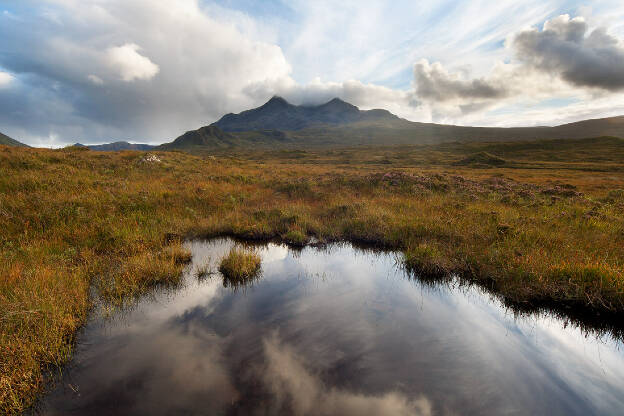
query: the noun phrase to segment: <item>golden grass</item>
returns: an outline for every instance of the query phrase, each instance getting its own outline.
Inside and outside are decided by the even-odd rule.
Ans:
[[[260,272],[261,264],[261,258],[257,253],[251,250],[237,247],[233,247],[221,260],[219,267],[219,271],[221,272],[225,279],[236,281],[246,281],[254,278]]]
[[[116,304],[123,304],[127,300],[143,293],[148,289],[158,285],[179,283],[183,266],[191,261],[191,253],[177,242],[158,252],[147,251],[122,258],[117,270],[113,272],[109,278],[101,279],[96,283],[101,297]]]
[[[487,285],[512,302],[554,302],[601,311],[624,311],[624,170],[622,160],[601,153],[593,165],[590,148],[583,150],[583,162],[563,162],[559,152],[532,162],[539,170],[513,162],[511,153],[498,153],[490,148],[469,148],[469,152],[486,151],[506,159],[504,167],[481,169],[452,165],[467,156],[455,150],[430,149],[434,164],[406,149],[335,150],[326,153],[300,153],[296,162],[288,154],[267,153],[205,159],[177,152],[158,153],[161,163],[144,163],[140,152],[101,153],[88,151],[24,149],[0,147],[0,414],[17,414],[30,405],[42,387],[44,373],[70,358],[75,333],[86,318],[90,305],[89,291],[93,286],[103,299],[119,305],[156,285],[175,284],[189,256],[180,243],[181,238],[226,235],[255,239],[277,238],[299,245],[312,236],[321,241],[346,240],[373,244],[404,251],[407,266],[418,273],[439,274],[454,272]]]

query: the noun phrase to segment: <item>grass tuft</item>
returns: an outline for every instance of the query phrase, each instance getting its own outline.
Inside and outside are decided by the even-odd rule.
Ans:
[[[219,270],[226,279],[236,281],[246,281],[254,278],[259,274],[261,267],[261,257],[255,252],[251,250],[237,247],[233,247],[225,257],[223,257],[220,263]]]
[[[149,289],[155,286],[168,285],[174,285],[180,282],[182,271],[191,260],[191,253],[179,243],[175,243],[166,247],[159,252],[145,251],[126,257],[118,268],[114,268],[108,271],[107,276],[100,279],[99,284],[100,294],[104,299],[120,305],[125,303],[126,299],[130,300],[144,293]]]

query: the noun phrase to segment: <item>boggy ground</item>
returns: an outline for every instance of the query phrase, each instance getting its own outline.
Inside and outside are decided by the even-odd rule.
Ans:
[[[87,317],[93,287],[104,301],[118,306],[158,284],[176,284],[188,255],[179,243],[184,237],[228,235],[252,239],[281,239],[300,246],[313,236],[320,241],[346,240],[402,250],[408,269],[434,276],[453,272],[486,285],[509,301],[523,304],[556,303],[596,312],[624,312],[624,183],[623,140],[577,142],[564,159],[561,148],[535,143],[534,161],[528,145],[517,151],[521,159],[513,160],[514,151],[502,144],[476,146],[350,149],[253,153],[199,157],[177,152],[157,153],[155,158],[140,152],[101,153],[78,149],[46,150],[0,147],[0,414],[18,413],[31,404],[42,387],[45,370],[63,363],[70,357],[74,334]]]

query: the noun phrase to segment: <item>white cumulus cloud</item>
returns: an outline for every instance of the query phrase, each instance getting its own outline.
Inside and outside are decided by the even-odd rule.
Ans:
[[[14,77],[9,73],[1,71],[0,72],[0,88],[3,88],[8,86],[14,81]]]
[[[106,53],[107,63],[115,70],[116,70],[123,81],[130,82],[136,80],[148,80],[154,77],[159,71],[159,66],[155,64],[148,58],[137,52],[141,49],[137,44],[129,43],[121,46],[109,48]]]

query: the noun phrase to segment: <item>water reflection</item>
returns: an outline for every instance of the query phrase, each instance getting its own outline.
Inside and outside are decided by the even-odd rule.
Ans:
[[[216,272],[219,260],[235,244],[230,240],[191,243],[194,257],[182,288],[147,297],[133,309],[109,319],[93,319],[80,336],[75,358],[54,390],[42,402],[37,412],[48,415],[103,414],[353,415],[556,414],[620,414],[624,406],[624,354],[619,343],[606,334],[601,338],[584,336],[582,331],[549,314],[517,318],[476,287],[430,286],[406,278],[392,253],[376,254],[341,245],[324,250],[306,248],[295,254],[284,246],[272,245],[258,248],[263,260],[263,278],[241,291],[225,287],[219,273],[199,280],[192,271],[201,264]]]

